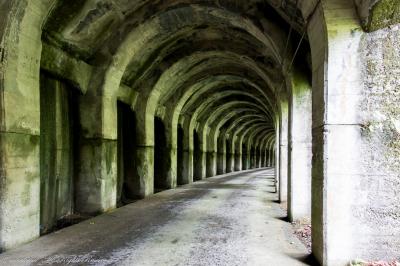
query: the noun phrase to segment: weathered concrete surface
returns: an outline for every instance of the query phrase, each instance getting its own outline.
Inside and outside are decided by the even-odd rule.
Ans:
[[[361,105],[363,110],[360,114],[363,126],[361,130],[361,142],[360,146],[363,155],[361,160],[363,169],[367,174],[355,184],[355,200],[353,204],[353,218],[359,221],[357,235],[362,235],[356,246],[360,257],[367,259],[383,258],[381,259],[400,258],[400,133],[400,82],[399,78],[400,70],[400,25],[389,28],[383,29],[365,35],[361,41],[362,55],[361,53],[363,84]]]
[[[288,101],[281,101],[281,118],[279,130],[280,130],[279,139],[279,197],[279,202],[287,202],[288,176],[288,167],[287,169],[288,163],[288,124],[289,114],[288,105]]]
[[[363,26],[366,31],[375,31],[395,24],[400,22],[400,1],[396,0],[354,0],[355,4],[357,8],[360,19]]]
[[[399,54],[397,26],[373,33],[366,33],[361,30],[353,4],[343,1],[340,6],[332,4],[318,7],[309,25],[309,34],[312,53],[313,77],[313,146],[312,193],[313,253],[323,265],[342,265],[355,258],[363,258],[371,260],[392,260],[398,258],[400,249],[399,236],[398,154],[398,130],[395,124],[399,121],[398,96],[399,87],[398,74],[398,58]],[[327,28],[321,26],[324,19],[327,23]]]
[[[17,249],[0,255],[0,265],[41,265],[72,262],[72,264],[107,265],[111,264],[124,265],[307,265],[301,261],[307,256],[306,249],[293,234],[290,224],[283,221],[284,213],[274,201],[278,197],[272,191],[273,169],[266,169],[220,176],[176,189],[162,192],[146,199],[126,206],[114,211],[43,237]]]
[[[312,138],[312,101],[311,86],[303,73],[294,71],[291,89],[292,92],[289,98],[289,115],[288,166],[288,216],[290,221],[300,220],[304,218],[310,218],[311,214],[311,178]]]

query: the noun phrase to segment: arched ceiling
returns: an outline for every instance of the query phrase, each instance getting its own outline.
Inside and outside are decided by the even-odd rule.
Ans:
[[[301,32],[304,25],[303,16],[293,0],[283,2],[274,0],[91,0],[81,1],[57,0],[44,26],[42,39],[46,45],[56,47],[66,52],[71,56],[94,67],[92,80],[96,81],[89,86],[89,90],[116,98],[118,88],[122,86],[137,93],[137,112],[145,112],[145,118],[139,120],[150,121],[160,108],[168,112],[167,116],[173,125],[177,124],[181,115],[190,115],[193,125],[201,124],[213,127],[213,133],[222,131],[228,134],[234,134],[251,128],[260,139],[268,134],[275,127],[280,108],[280,100],[287,95],[286,88],[283,84],[286,78],[287,63],[292,61],[295,49],[300,38],[296,33],[289,34],[292,30]],[[144,132],[150,132],[153,127],[144,125]],[[305,63],[308,55],[301,53]]]

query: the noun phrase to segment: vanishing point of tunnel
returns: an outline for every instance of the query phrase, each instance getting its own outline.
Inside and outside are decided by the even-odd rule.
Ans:
[[[400,0],[0,0],[0,265],[181,265],[212,266],[245,265],[400,266]]]

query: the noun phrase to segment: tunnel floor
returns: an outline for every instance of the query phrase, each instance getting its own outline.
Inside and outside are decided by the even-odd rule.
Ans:
[[[292,227],[285,219],[285,213],[276,202],[277,195],[273,191],[273,169],[262,169],[224,175],[211,178],[171,190],[165,191],[81,223],[42,237],[30,243],[0,255],[0,265],[171,265],[306,265],[307,250],[294,235]]]

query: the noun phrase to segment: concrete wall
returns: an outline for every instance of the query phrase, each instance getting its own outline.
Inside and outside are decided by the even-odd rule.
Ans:
[[[355,258],[378,259],[394,259],[398,254],[398,230],[382,230],[383,225],[391,227],[398,225],[392,215],[395,207],[391,200],[383,200],[382,195],[388,195],[385,186],[373,185],[388,180],[395,180],[393,173],[385,165],[386,159],[378,155],[379,147],[389,139],[394,143],[396,138],[387,138],[386,134],[370,133],[368,128],[376,121],[373,117],[385,117],[383,121],[395,121],[399,111],[393,110],[381,116],[383,102],[390,101],[397,94],[392,92],[396,82],[388,82],[392,73],[383,71],[386,65],[395,70],[397,62],[394,41],[396,35],[395,31],[385,30],[375,35],[362,32],[353,4],[345,1],[331,2],[318,6],[309,25],[309,32],[312,55],[313,75],[313,145],[312,194],[313,252],[322,265],[342,265]],[[397,149],[392,146],[387,146],[387,150],[392,152]],[[397,193],[387,197],[396,201]],[[372,46],[386,48],[372,51]],[[399,184],[389,181],[392,188]],[[395,127],[391,125],[391,132],[396,132]],[[378,93],[379,89],[387,94]],[[391,206],[386,208],[380,206]]]
[[[355,182],[354,200],[352,215],[353,221],[357,221],[355,236],[358,240],[355,244],[356,256],[368,259],[399,259],[400,243],[400,134],[400,82],[399,78],[400,70],[400,25],[385,28],[372,33],[364,34],[360,43],[360,57],[362,80],[362,93],[359,105],[360,111],[361,130],[359,134],[360,138],[361,158],[360,162],[364,175]]]

